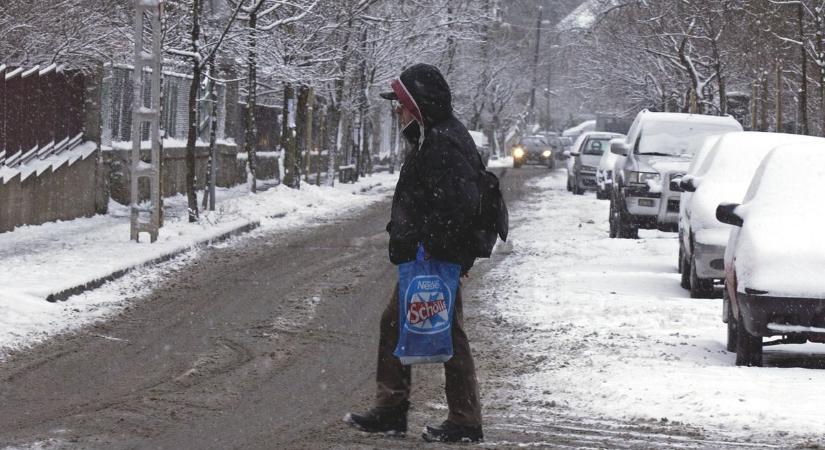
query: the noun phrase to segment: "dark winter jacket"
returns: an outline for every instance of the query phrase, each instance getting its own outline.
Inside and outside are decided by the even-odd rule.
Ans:
[[[386,229],[390,235],[389,254],[391,262],[398,264],[414,260],[418,242],[422,242],[426,251],[436,259],[461,264],[464,271],[469,270],[475,259],[472,236],[479,204],[478,175],[483,166],[473,140],[465,127],[453,114],[450,89],[440,72],[433,66],[418,64],[404,71],[398,80],[393,82],[393,90],[402,104],[414,113],[417,120],[404,130],[405,137],[414,144],[403,164],[393,198],[391,220]]]

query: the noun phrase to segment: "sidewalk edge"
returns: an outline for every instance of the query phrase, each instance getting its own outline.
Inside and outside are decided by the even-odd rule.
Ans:
[[[65,301],[71,297],[87,291],[95,289],[108,282],[115,280],[124,276],[135,269],[165,262],[183,253],[196,248],[203,248],[215,243],[221,242],[233,237],[247,233],[260,227],[260,221],[252,221],[241,226],[212,237],[198,241],[193,244],[161,255],[145,262],[122,269],[80,285],[75,286],[50,294],[46,297],[46,301],[50,302]]]

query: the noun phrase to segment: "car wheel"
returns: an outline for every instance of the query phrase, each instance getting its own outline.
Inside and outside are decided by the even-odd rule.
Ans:
[[[737,328],[736,319],[733,315],[732,308],[730,304],[730,300],[726,288],[723,297],[724,307],[727,312],[727,333],[726,350],[729,352],[736,352],[737,348]]]
[[[566,186],[568,192],[572,192],[573,189],[572,188],[571,177],[568,171],[567,175],[567,179]]]
[[[683,289],[690,290],[689,265],[687,261],[683,250],[680,244],[680,250],[679,254],[680,262],[679,266],[680,276],[680,284]]]
[[[691,256],[689,267],[689,282],[691,298],[711,298],[713,295],[713,280],[701,279],[698,276],[696,272],[696,267],[695,258]]]
[[[623,212],[621,206],[617,205],[616,210],[615,217],[617,233],[617,237],[621,239],[638,239],[638,227],[633,224],[631,218]]]
[[[743,366],[762,367],[762,337],[751,335],[744,326],[741,314],[736,322],[737,333],[736,340],[736,366]]]
[[[615,208],[615,202],[611,197],[609,208],[609,238],[616,238],[618,233],[617,232]]]

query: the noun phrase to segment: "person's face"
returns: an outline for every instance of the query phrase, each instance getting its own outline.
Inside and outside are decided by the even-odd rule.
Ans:
[[[400,102],[396,102],[395,110],[398,115],[399,113],[399,124],[402,129],[406,127],[414,118],[411,112],[408,111]]]

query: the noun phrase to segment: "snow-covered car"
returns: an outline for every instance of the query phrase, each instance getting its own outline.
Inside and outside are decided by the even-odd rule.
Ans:
[[[637,238],[639,228],[656,229],[663,231],[678,231],[680,193],[670,189],[672,180],[664,178],[666,173],[674,179],[680,177],[687,168],[692,157],[700,148],[706,136],[742,130],[741,125],[730,116],[715,116],[692,114],[651,112],[643,109],[636,117],[625,140],[611,143],[611,152],[626,157],[618,162],[614,170],[614,188],[612,193],[609,219],[611,237]]]
[[[680,221],[681,252],[683,259],[680,265],[683,281],[687,280],[691,295],[695,298],[712,296],[715,282],[724,280],[723,256],[731,227],[716,220],[716,207],[723,202],[740,202],[744,196],[754,174],[765,156],[775,147],[786,144],[799,144],[818,140],[825,146],[825,139],[807,136],[776,133],[750,132],[735,132],[721,136],[705,158],[700,168],[693,173],[683,177],[681,184],[684,190],[691,194],[688,205],[681,210]]]
[[[553,149],[543,136],[536,135],[523,137],[510,151],[513,158],[513,168],[519,168],[525,164],[538,164],[553,168]]]
[[[609,199],[611,194],[613,182],[613,172],[618,156],[610,151],[604,151],[599,161],[596,172],[596,180],[597,186],[596,195],[598,199]],[[615,139],[623,139],[626,135],[620,134]],[[612,142],[612,139],[608,145],[608,150]]]
[[[469,131],[470,134],[473,140],[485,166],[488,164],[492,152],[486,136],[482,131]]]
[[[579,195],[583,194],[585,190],[597,190],[597,171],[599,163],[604,153],[610,153],[609,148],[611,139],[622,136],[624,136],[616,133],[598,132],[589,132],[584,134],[580,146],[570,152],[570,156],[573,160],[572,165],[572,169],[567,175],[573,179],[568,182],[572,187],[572,193]]]
[[[683,177],[674,179],[674,183],[678,183],[682,191],[680,198],[680,205],[678,229],[679,237],[679,251],[677,260],[678,270],[681,276],[681,286],[685,289],[690,289],[689,272],[684,249],[688,246],[689,241],[690,225],[687,219],[687,208],[689,208],[693,193],[692,191],[685,190],[682,184],[685,177],[694,176],[702,167],[703,163],[721,136],[719,135],[712,135],[705,138],[704,142],[691,161],[687,171]]]
[[[723,320],[728,325],[728,349],[735,348],[737,365],[761,366],[763,345],[778,343],[803,343],[808,340],[825,344],[825,250],[825,238],[821,221],[825,214],[825,191],[821,187],[825,174],[825,144],[818,142],[777,147],[766,156],[757,170],[741,204],[724,202],[717,207],[716,214],[719,221],[733,226],[725,253],[725,294]],[[778,341],[763,344],[762,337],[785,336]]]

